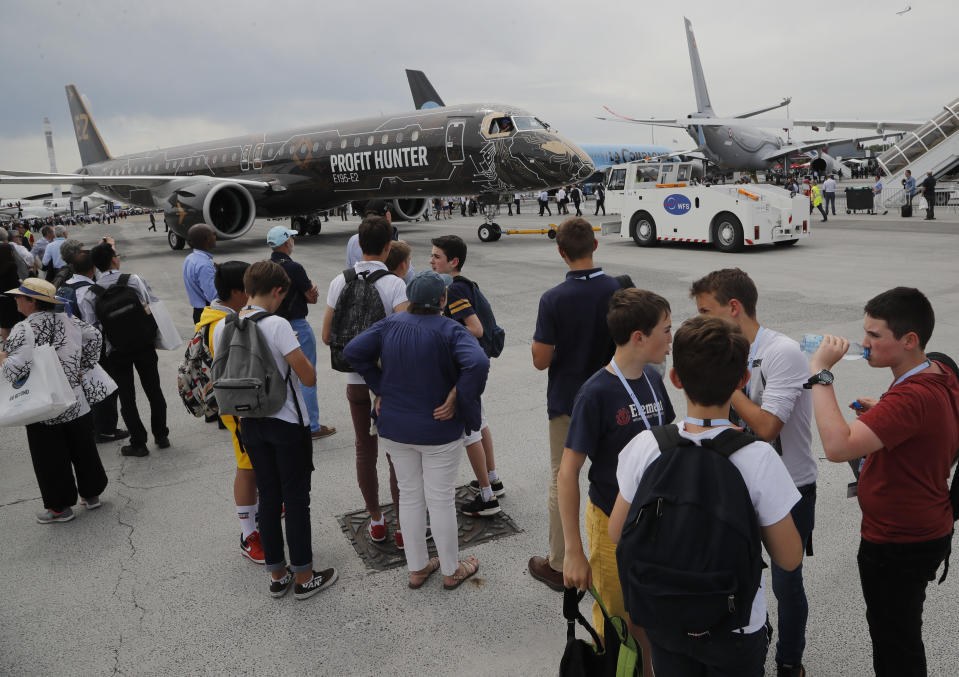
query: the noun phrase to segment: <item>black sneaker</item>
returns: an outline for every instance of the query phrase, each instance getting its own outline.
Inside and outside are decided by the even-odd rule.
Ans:
[[[495,495],[490,501],[483,501],[481,496],[476,496],[474,499],[462,505],[460,509],[462,513],[476,517],[488,517],[493,516],[501,512],[501,508]]]
[[[113,441],[117,441],[125,439],[129,437],[129,432],[122,429],[117,429],[110,433],[96,433],[96,442],[101,443],[105,443]]]
[[[171,444],[168,437],[165,437],[156,439],[156,443],[157,447],[161,449],[165,449],[170,448]]]
[[[491,482],[491,488],[495,497],[502,497],[505,493],[505,489],[502,481]],[[475,494],[480,494],[480,486],[477,480],[473,480],[468,484],[469,489]]]
[[[336,570],[331,567],[321,572],[313,571],[313,576],[311,580],[304,584],[295,583],[294,596],[296,600],[304,600],[309,598],[321,591],[326,589],[333,585],[338,578],[338,574]]]
[[[273,598],[279,598],[284,596],[293,584],[294,578],[292,571],[287,567],[285,576],[278,580],[272,579],[271,575],[270,593]]]
[[[145,445],[141,444],[132,444],[121,447],[121,455],[128,457],[143,457],[148,456],[149,452]]]
[[[806,677],[806,672],[802,664],[794,665],[785,665],[777,661],[777,677]]]

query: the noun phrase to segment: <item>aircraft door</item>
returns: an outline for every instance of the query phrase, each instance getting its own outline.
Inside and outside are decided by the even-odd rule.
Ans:
[[[447,123],[446,136],[446,153],[448,161],[455,166],[463,163],[465,159],[464,144],[464,138],[466,122],[467,118],[450,118]]]
[[[260,169],[262,166],[261,158],[264,144],[260,143],[255,146],[253,153],[253,169]]]
[[[251,145],[242,146],[240,162],[240,167],[241,171],[249,171],[249,160]]]

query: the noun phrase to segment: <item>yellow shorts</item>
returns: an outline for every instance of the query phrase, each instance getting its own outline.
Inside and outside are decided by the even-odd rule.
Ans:
[[[237,419],[229,415],[224,415],[219,418],[231,433],[232,440],[238,469],[252,470],[252,465],[248,455],[243,449],[238,438],[236,433],[237,427]]]
[[[587,500],[585,512],[585,524],[589,550],[588,557],[592,573],[593,584],[608,612],[612,616],[620,616],[625,620],[627,616],[625,609],[616,560],[616,546],[608,535],[609,518],[597,507],[591,501]],[[604,619],[598,604],[593,603],[593,625],[602,638],[603,635]]]

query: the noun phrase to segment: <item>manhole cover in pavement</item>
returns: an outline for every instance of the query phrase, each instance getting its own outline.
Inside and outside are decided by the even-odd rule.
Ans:
[[[369,520],[369,515],[366,509],[349,513],[337,518],[341,528],[364,563],[373,570],[382,571],[405,565],[406,561],[403,552],[396,547],[394,537],[396,525],[396,508],[392,503],[381,505],[388,528],[388,537],[383,543],[374,543],[368,538],[367,527]],[[474,545],[509,536],[522,532],[511,518],[504,511],[492,517],[470,517],[459,512],[460,505],[473,499],[474,495],[465,484],[457,488],[455,500],[457,512],[459,548],[462,550]],[[431,538],[427,543],[430,557],[438,555],[434,544]]]

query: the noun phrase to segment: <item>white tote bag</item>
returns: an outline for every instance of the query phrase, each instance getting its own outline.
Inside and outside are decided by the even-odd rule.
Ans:
[[[50,345],[35,346],[34,334],[29,322],[25,322],[26,326],[25,348],[32,349],[33,355],[31,370],[27,378],[14,384],[10,383],[7,379],[0,377],[0,426],[20,426],[56,418],[76,403],[76,396],[68,381],[54,348]]]
[[[96,364],[91,370],[83,373],[82,378],[82,387],[88,404],[93,405],[103,401],[110,395],[117,390],[117,385],[114,381],[100,364]]]
[[[149,305],[150,310],[156,322],[158,329],[155,342],[155,347],[164,350],[177,350],[182,344],[182,340],[173,322],[172,317],[162,301],[157,300]]]

